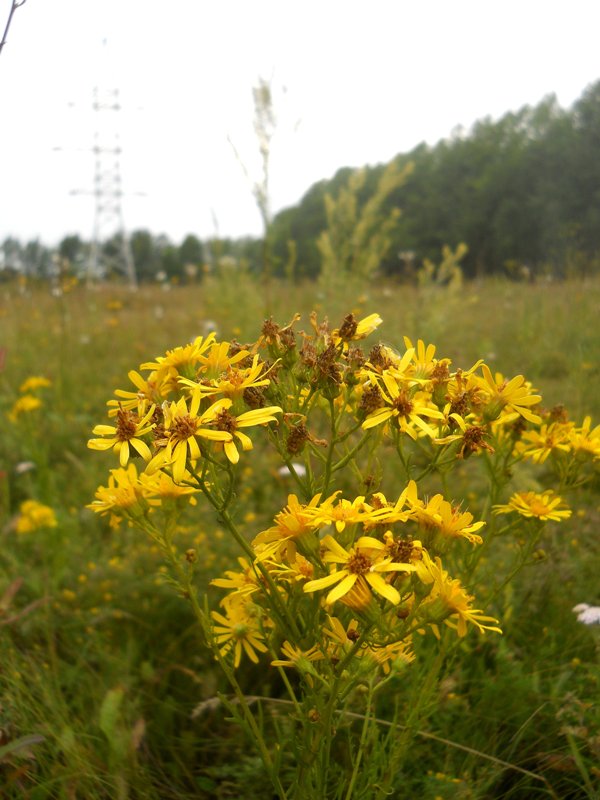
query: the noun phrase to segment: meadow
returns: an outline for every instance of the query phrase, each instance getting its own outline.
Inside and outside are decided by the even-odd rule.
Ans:
[[[384,322],[368,338],[404,353],[404,336],[437,345],[437,355],[468,369],[480,359],[506,376],[525,375],[550,410],[564,404],[569,421],[600,423],[600,280],[526,283],[489,279],[449,288],[379,282],[322,288],[313,283],[260,285],[250,275],[223,273],[184,287],[143,286],[135,293],[114,284],[88,288],[70,283],[56,287],[4,284],[0,289],[0,532],[0,785],[2,798],[87,800],[308,797],[293,791],[297,752],[280,753],[276,745],[304,724],[289,707],[288,683],[303,682],[293,671],[269,666],[272,656],[241,659],[235,680],[246,703],[234,698],[226,676],[234,653],[215,659],[182,582],[192,573],[174,578],[160,538],[88,508],[116,462],[113,454],[87,448],[94,426],[107,422],[106,403],[117,389],[130,388],[127,372],[215,330],[218,341],[255,342],[270,315],[282,326],[301,313],[296,330],[309,330],[312,309],[338,327],[350,312],[358,320],[378,313]],[[443,627],[439,653],[435,637],[416,637],[417,659],[385,674],[385,688],[357,683],[328,739],[331,779],[314,797],[461,798],[600,798],[599,625],[582,624],[571,609],[578,604],[600,605],[598,580],[600,487],[596,456],[586,467],[585,482],[572,482],[565,500],[573,515],[547,523],[514,578],[509,577],[492,592],[484,613],[500,621],[502,632],[470,630],[464,638]],[[196,505],[183,508],[177,522],[177,549],[193,566],[194,589],[217,610],[222,592],[210,584],[246,554],[228,531],[226,514],[215,514],[203,494]],[[253,453],[242,453],[235,484],[235,518],[254,535],[268,528],[295,488],[289,475],[257,435]],[[474,465],[485,452],[459,462],[445,490],[478,520],[486,508],[488,489]],[[472,587],[477,596],[523,545],[519,533],[499,537],[498,556],[486,555],[486,570]],[[521,463],[501,477],[502,503],[521,487],[541,492],[549,459],[539,474]],[[390,495],[406,483],[388,453],[378,461],[373,480]],[[277,753],[278,789],[247,729],[254,724],[268,754]],[[405,724],[392,729],[401,742],[378,749],[373,731],[391,727],[390,707]],[[336,769],[349,775],[342,794],[335,792]],[[457,564],[471,559],[470,543],[461,542]],[[436,661],[435,680],[424,686],[425,665]],[[433,470],[423,492],[440,491]],[[360,763],[351,758],[354,736],[359,741]],[[29,515],[24,504],[32,499],[41,505]],[[393,752],[399,754],[390,766],[382,762]],[[36,402],[14,405],[28,394]]]

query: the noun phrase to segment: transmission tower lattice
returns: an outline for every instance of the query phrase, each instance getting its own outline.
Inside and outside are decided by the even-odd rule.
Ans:
[[[94,156],[94,187],[92,193],[94,200],[94,219],[93,234],[88,271],[88,281],[103,275],[111,268],[116,268],[125,274],[131,287],[137,288],[136,272],[129,241],[125,228],[122,204],[123,193],[121,171],[121,158],[122,150],[114,116],[108,117],[109,113],[121,111],[121,107],[118,89],[102,90],[96,86],[93,91],[93,109],[95,113],[96,127],[92,151]],[[103,240],[116,233],[119,237],[120,262],[107,264],[101,245]]]

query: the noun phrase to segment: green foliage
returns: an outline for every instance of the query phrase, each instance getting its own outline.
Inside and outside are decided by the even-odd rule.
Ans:
[[[391,162],[381,174],[375,190],[361,207],[359,198],[367,179],[366,171],[358,171],[350,175],[347,185],[341,188],[336,198],[329,194],[325,194],[325,208],[327,227],[316,240],[322,261],[320,279],[327,288],[340,285],[349,279],[371,280],[390,250],[392,233],[396,227],[400,212],[397,208],[385,209],[389,196],[403,185],[411,169],[410,165],[403,168],[396,162]]]

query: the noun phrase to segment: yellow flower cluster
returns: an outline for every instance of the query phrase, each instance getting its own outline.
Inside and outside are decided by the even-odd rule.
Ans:
[[[464,637],[470,624],[480,632],[500,630],[495,619],[484,614],[462,582],[444,567],[457,543],[477,555],[484,523],[455,501],[434,490],[427,494],[422,485],[469,458],[483,458],[489,475],[497,471],[496,489],[504,485],[514,463],[523,459],[555,465],[563,486],[574,485],[580,467],[600,458],[600,430],[586,417],[581,427],[569,422],[563,409],[544,410],[541,397],[522,374],[507,379],[480,360],[467,369],[454,368],[449,358],[436,356],[436,346],[405,338],[403,353],[379,343],[364,351],[360,343],[382,323],[377,313],[359,320],[349,313],[335,329],[312,312],[307,330],[294,331],[299,315],[283,326],[266,319],[258,340],[247,345],[217,340],[214,333],[169,351],[129,373],[131,388],[117,391],[108,404],[111,424],[96,425],[89,448],[114,451],[120,463],[90,506],[95,512],[140,519],[162,504],[181,497],[192,503],[201,491],[247,556],[212,584],[228,592],[212,616],[215,645],[238,666],[244,655],[254,662],[267,651],[278,666],[294,666],[311,674],[346,658],[365,665],[364,656],[387,672],[393,663],[410,661],[411,634],[430,630],[439,635],[442,622]],[[239,453],[253,449],[249,428],[267,428],[267,439],[297,490],[267,528],[254,537],[239,533],[228,510],[235,497],[246,497]],[[495,514],[515,513],[543,521],[567,519],[570,513],[559,495],[550,491],[513,493],[507,503],[495,503]],[[398,498],[389,502],[380,491],[380,477],[374,469],[378,448],[385,448],[385,459],[401,477],[393,490]],[[352,475],[358,478],[365,495],[345,490]]]
[[[356,656],[370,655],[386,672],[394,659],[410,660],[410,633],[430,627],[439,635],[438,625],[444,623],[456,629],[459,636],[465,636],[469,622],[481,632],[488,630],[500,632],[495,620],[473,607],[473,597],[443,569],[439,554],[460,537],[476,544],[482,541],[476,533],[485,523],[473,521],[472,515],[454,508],[439,495],[426,502],[418,497],[416,483],[411,480],[397,500],[391,503],[379,492],[367,500],[362,495],[349,502],[337,492],[322,501],[319,494],[303,505],[294,494],[289,496],[287,506],[275,517],[273,526],[258,534],[252,544],[256,558],[253,564],[243,558],[240,571],[228,571],[225,578],[213,580],[213,585],[229,590],[222,603],[227,617],[214,611],[213,616],[220,626],[215,629],[223,654],[236,647],[236,665],[243,652],[256,661],[256,650],[263,652],[274,624],[271,591],[285,598],[286,607],[295,609],[296,637],[289,633],[282,651],[289,658],[272,662],[279,666],[297,666],[318,660],[331,663],[340,658],[340,643],[349,650],[360,639]],[[329,616],[333,606],[338,611],[335,617]],[[328,623],[337,633],[333,638]],[[309,637],[322,633],[316,641]]]
[[[21,395],[14,403],[8,415],[9,420],[13,423],[16,423],[19,417],[24,414],[28,414],[38,409],[42,406],[42,400],[33,393],[40,389],[46,388],[52,385],[50,380],[42,376],[31,376],[24,381],[19,388]]]
[[[109,415],[116,418],[114,425],[99,424],[92,430],[97,437],[89,440],[88,447],[97,450],[112,450],[118,455],[121,468],[125,468],[132,456],[139,456],[146,462],[145,471],[148,476],[166,468],[176,483],[192,480],[191,474],[200,461],[209,459],[221,450],[231,464],[239,462],[239,446],[243,451],[252,449],[252,439],[241,430],[275,421],[281,410],[278,406],[266,406],[262,399],[261,389],[270,383],[267,367],[257,354],[228,342],[216,342],[214,333],[205,338],[199,336],[189,345],[178,347],[153,361],[142,364],[140,369],[149,373],[144,378],[138,371],[130,371],[129,376],[135,390],[116,390],[116,400],[109,401]]]
[[[57,527],[57,522],[55,514],[52,508],[36,501],[30,499],[21,503],[18,516],[15,524],[17,533],[21,534],[28,533],[44,528],[52,528]]]

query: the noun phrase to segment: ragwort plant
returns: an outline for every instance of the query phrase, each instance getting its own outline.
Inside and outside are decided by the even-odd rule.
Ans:
[[[358,321],[350,313],[335,330],[312,313],[308,330],[295,331],[299,316],[283,327],[267,319],[257,340],[248,345],[217,340],[214,334],[174,349],[128,373],[132,386],[108,402],[111,423],[95,426],[90,449],[113,450],[119,462],[89,508],[142,529],[163,552],[174,588],[191,604],[204,637],[232,690],[220,699],[254,744],[279,798],[383,798],[398,790],[396,783],[420,724],[431,714],[440,677],[468,633],[501,635],[498,614],[505,591],[520,569],[544,556],[539,546],[545,522],[567,519],[571,513],[561,496],[584,480],[589,465],[600,457],[600,427],[573,424],[562,407],[545,411],[532,385],[520,374],[508,380],[480,361],[463,369],[436,355],[436,347],[405,339],[402,352],[380,343],[365,351],[359,344],[382,323],[377,313]],[[211,581],[221,600],[199,594],[195,574],[203,552],[177,546],[177,519],[185,503],[207,503],[240,548],[239,563]],[[240,470],[261,435],[295,486],[265,530],[257,531],[239,505]],[[487,488],[476,518],[452,494],[453,473],[466,466],[485,477]],[[259,697],[245,693],[239,675],[245,661],[267,665],[278,674],[283,696]],[[510,494],[506,489],[519,461],[542,469],[547,488]],[[273,711],[268,734],[265,709]]]

